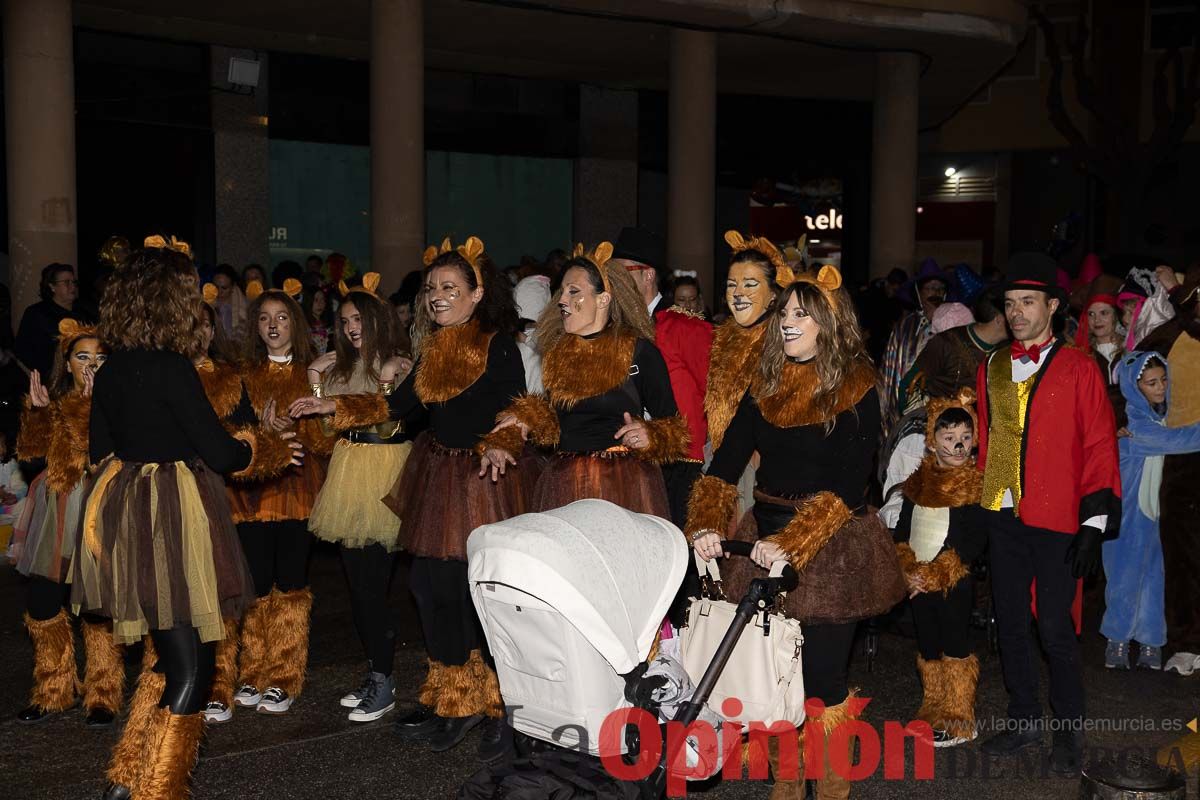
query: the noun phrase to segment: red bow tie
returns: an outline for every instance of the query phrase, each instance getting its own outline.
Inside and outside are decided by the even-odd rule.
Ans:
[[[1043,345],[1035,344],[1031,345],[1027,348],[1024,344],[1018,341],[1014,341],[1012,348],[1012,358],[1015,360],[1022,360],[1026,357],[1034,363],[1039,363]],[[1048,342],[1043,344],[1050,344]]]

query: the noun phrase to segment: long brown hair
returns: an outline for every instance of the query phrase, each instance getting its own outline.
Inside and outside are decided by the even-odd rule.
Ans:
[[[207,350],[207,357],[216,363],[231,363],[235,360],[231,352],[232,348],[222,326],[217,317],[215,309],[205,301],[201,308],[202,313],[212,327],[213,335]]]
[[[795,295],[799,304],[811,317],[818,328],[817,351],[814,360],[819,385],[811,399],[813,406],[829,417],[840,388],[858,362],[868,358],[860,325],[850,296],[842,286],[831,291],[808,281],[796,281],[785,288],[778,297],[776,317],[780,316],[791,297]],[[769,397],[779,389],[780,381],[786,359],[782,332],[777,319],[768,323],[760,366],[761,381],[755,397]]]
[[[654,329],[645,303],[633,277],[623,266],[609,262],[605,268],[612,300],[608,307],[609,318],[607,328],[616,333],[630,333],[651,342],[654,342]],[[538,320],[537,329],[537,345],[543,353],[548,352],[565,333],[558,302],[552,297]],[[596,265],[588,257],[581,256],[570,259],[563,267],[562,275],[575,266],[583,269],[587,275],[589,284],[597,294],[604,291],[604,281]]]
[[[384,361],[396,354],[398,345],[395,333],[396,321],[389,305],[372,293],[361,290],[352,290],[343,299],[335,325],[335,349],[337,356],[332,372],[333,377],[343,382],[349,380],[359,359],[363,359],[369,376],[375,381],[379,378],[378,370]],[[351,304],[359,311],[362,321],[362,349],[356,349],[346,336],[340,317],[341,311],[347,304]]]
[[[272,300],[283,304],[291,319],[291,345],[290,354],[294,363],[306,366],[313,360],[314,356],[307,316],[302,308],[292,297],[279,290],[266,290],[259,295],[249,304],[247,312],[247,329],[244,340],[241,344],[242,357],[247,366],[251,366],[263,363],[268,359],[268,351],[259,333],[258,324],[258,317],[264,304]]]
[[[200,328],[203,320],[202,300],[195,266],[185,254],[170,249],[148,247],[133,251],[125,263],[116,268],[103,293],[98,331],[100,338],[114,350],[144,349],[173,351],[192,359],[201,354]]]
[[[499,331],[513,336],[517,329],[519,320],[513,298],[511,282],[501,274],[486,253],[480,255],[478,264],[484,287],[484,296],[473,311],[473,318],[479,322],[480,329],[485,332]],[[437,256],[422,272],[422,290],[414,307],[413,340],[418,342],[438,327],[433,320],[424,297],[423,287],[434,269],[446,266],[454,267],[459,273],[468,291],[473,292],[477,287],[474,271],[464,257],[454,249]]]

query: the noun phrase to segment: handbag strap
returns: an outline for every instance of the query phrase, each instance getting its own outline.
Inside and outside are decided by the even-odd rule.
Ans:
[[[693,558],[697,572],[702,579],[707,575],[714,585],[720,585],[722,579],[718,563],[720,558],[713,558],[705,562],[693,547]],[[769,578],[779,578],[788,564],[787,560],[781,559],[772,563],[769,572]],[[780,592],[778,596],[781,600],[786,596],[786,592]]]

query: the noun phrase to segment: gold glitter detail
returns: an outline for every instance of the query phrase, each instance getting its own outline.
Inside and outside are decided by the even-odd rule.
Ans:
[[[1011,491],[1014,511],[1018,518],[1021,499],[1021,450],[1028,404],[1037,371],[1019,383],[1012,381],[1012,361],[1006,350],[1001,352],[991,360],[988,370],[989,429],[986,466],[984,471],[981,503],[984,508],[994,511],[1000,510],[1005,491]]]

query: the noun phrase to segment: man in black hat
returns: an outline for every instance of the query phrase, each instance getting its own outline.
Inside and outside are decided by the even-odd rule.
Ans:
[[[1038,696],[1039,675],[1030,634],[1030,589],[1033,585],[1038,634],[1050,665],[1050,702],[1056,719],[1049,765],[1059,774],[1078,775],[1083,745],[1084,696],[1077,641],[1081,611],[1081,579],[1100,567],[1102,540],[1120,518],[1120,481],[1114,418],[1106,392],[1106,382],[1092,357],[1053,335],[1052,318],[1067,298],[1057,284],[1055,261],[1040,253],[1017,253],[1008,264],[1003,306],[1014,342],[997,350],[981,364],[978,377],[979,467],[983,471],[981,501],[987,521],[994,604],[1004,678],[1009,694],[1008,725],[982,745],[986,753],[1007,754],[1043,743],[1043,712]]]
[[[659,274],[665,264],[665,247],[660,237],[654,232],[639,228],[625,227],[621,231],[615,244],[613,256],[610,263],[622,266],[633,274],[652,321],[657,311],[666,307],[663,303],[663,296],[659,288]]]

